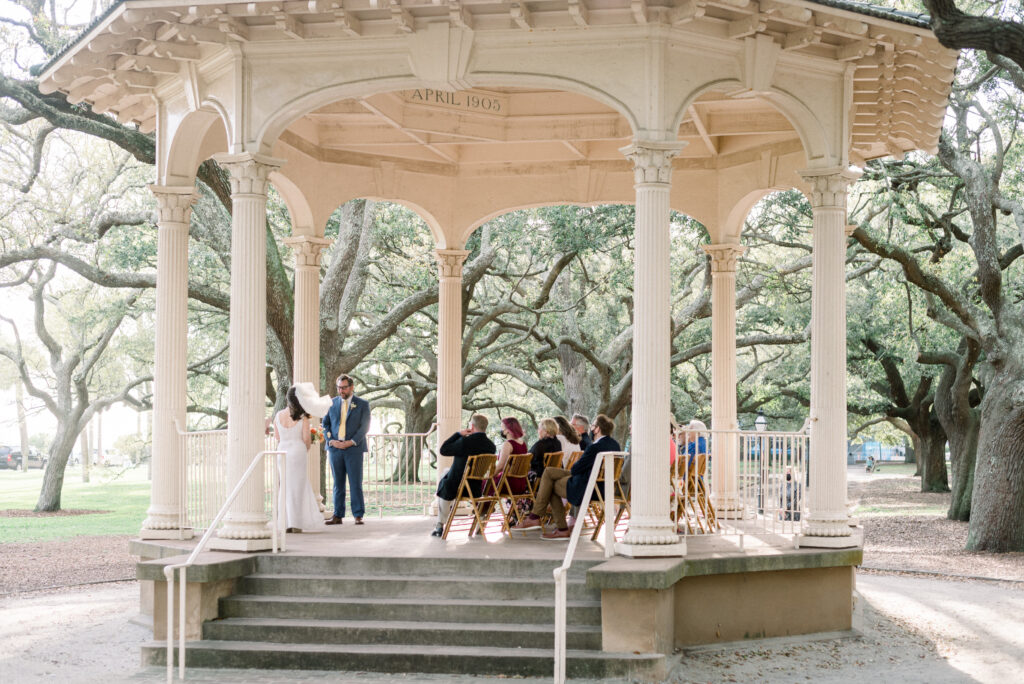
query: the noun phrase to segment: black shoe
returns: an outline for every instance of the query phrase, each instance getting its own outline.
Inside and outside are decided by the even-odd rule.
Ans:
[[[443,533],[443,525],[439,523],[434,527],[436,528],[431,532],[431,536],[436,537],[442,537]]]

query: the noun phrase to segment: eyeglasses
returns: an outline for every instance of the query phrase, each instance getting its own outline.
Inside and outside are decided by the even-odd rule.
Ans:
[[[337,387],[339,389],[349,389],[351,386],[352,385],[338,384]]]

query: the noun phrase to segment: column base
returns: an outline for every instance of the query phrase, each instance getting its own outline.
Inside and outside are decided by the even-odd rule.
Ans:
[[[194,532],[193,528],[168,529],[150,529],[144,528],[140,530],[139,539],[148,540],[188,540],[194,538]]]
[[[209,543],[209,550],[251,552],[272,550],[273,546],[273,542],[271,538],[246,539],[234,539],[217,537],[213,537]]]
[[[863,545],[863,529],[852,530],[852,534],[845,536],[836,536],[828,537],[805,535],[797,535],[797,543],[799,547],[816,548],[825,548],[838,549],[859,547]]]
[[[741,519],[744,514],[744,505],[736,496],[723,496],[719,501],[712,500],[715,509],[716,517],[723,519]]]
[[[667,544],[641,544],[625,542],[617,542],[614,547],[617,554],[632,558],[649,558],[672,557],[681,557],[686,555],[686,543],[684,539],[680,538],[678,542]]]

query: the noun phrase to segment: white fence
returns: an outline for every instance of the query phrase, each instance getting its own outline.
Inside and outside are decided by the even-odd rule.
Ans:
[[[227,481],[227,430],[184,432],[179,431],[184,457],[182,461],[181,489],[183,520],[183,527],[191,527],[195,529],[206,529],[214,519],[234,484]],[[263,481],[266,494],[265,510],[271,510],[271,486],[274,476],[274,459],[265,459]],[[276,450],[276,441],[271,435],[265,439],[265,450],[270,451]]]
[[[766,536],[799,534],[805,513],[805,496],[808,479],[808,458],[809,437],[807,433],[727,431],[710,430],[685,432],[679,440],[679,452],[672,476],[674,507],[680,532],[685,535],[724,534]]]
[[[799,534],[805,513],[809,438],[807,433],[726,431],[690,431],[681,437],[671,479],[673,512],[681,535],[748,535],[763,536]],[[363,467],[363,489],[366,512],[379,515],[426,514],[434,499],[437,477],[437,455],[431,444],[436,425],[424,433],[381,433],[368,435],[368,448]],[[183,526],[199,529],[208,527],[231,489],[227,480],[227,430],[180,433],[185,454],[182,476]],[[328,458],[324,475],[325,504],[330,511],[333,507],[333,474]],[[264,475],[265,491],[269,492],[273,474],[269,460]],[[268,451],[277,447],[272,435],[265,444]],[[351,497],[347,490],[346,503],[350,507]]]
[[[437,456],[430,443],[436,426],[425,433],[385,433],[368,435],[368,452],[364,460],[363,479],[364,502],[368,513],[374,509],[378,515],[424,514],[433,500],[437,481]],[[227,479],[227,430],[180,432],[184,454],[182,461],[182,527],[205,529],[215,517],[231,488]],[[333,474],[328,458],[324,480],[325,504],[330,511],[333,507]],[[272,462],[268,459],[263,478],[265,491],[269,492],[273,477]],[[272,435],[266,438],[266,450],[276,449],[276,441]],[[266,511],[271,509],[269,497],[266,502]],[[350,507],[350,495],[345,498]]]

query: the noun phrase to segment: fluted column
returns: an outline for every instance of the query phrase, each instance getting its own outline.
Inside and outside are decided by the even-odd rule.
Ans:
[[[144,539],[191,538],[192,530],[181,525],[184,446],[178,435],[178,425],[185,430],[187,394],[188,243],[191,212],[197,194],[193,186],[174,187],[149,186],[158,202],[158,238],[153,400],[153,423],[151,503],[139,535]]]
[[[811,346],[811,438],[809,462],[810,476],[808,491],[809,512],[800,544],[806,546],[844,547],[852,545],[846,502],[846,447],[847,425],[846,384],[846,315],[845,296],[846,216],[847,187],[860,175],[856,171],[841,168],[805,170],[800,174],[811,187],[811,203],[813,211],[813,260]]]
[[[461,428],[462,417],[462,268],[469,251],[454,249],[437,249],[435,254],[438,263],[439,281],[438,345],[437,364],[437,435],[439,443]],[[451,458],[442,456],[438,472],[439,476],[451,464]]]
[[[243,153],[219,155],[215,158],[229,172],[232,191],[232,225],[229,346],[228,465],[227,472],[229,489],[235,486],[256,455],[265,448],[264,425],[266,410],[266,205],[269,174],[284,162],[261,155]],[[250,551],[270,549],[270,536],[264,502],[264,481],[262,471],[249,480],[231,507],[217,536],[211,544],[211,548]]]
[[[670,516],[669,454],[666,445],[670,414],[670,274],[669,263],[670,241],[670,191],[672,160],[685,143],[677,142],[637,142],[621,150],[634,163],[636,196],[635,229],[632,425],[631,518],[623,543],[616,545],[616,551],[628,556],[677,556],[685,554],[685,544],[678,535]]]
[[[736,379],[736,330],[735,297],[737,260],[746,248],[736,244],[703,245],[703,250],[711,256],[712,291],[712,430],[737,430]],[[740,509],[737,493],[737,439],[735,435],[716,434],[711,442],[712,458],[712,493],[718,515],[722,517],[735,517]]]
[[[331,241],[324,238],[304,235],[285,239],[284,242],[292,248],[295,256],[293,341],[293,382],[312,382],[320,393],[320,330],[319,301],[321,252]],[[313,491],[322,508],[320,493],[320,456],[321,444],[312,444],[309,450],[307,472]]]

